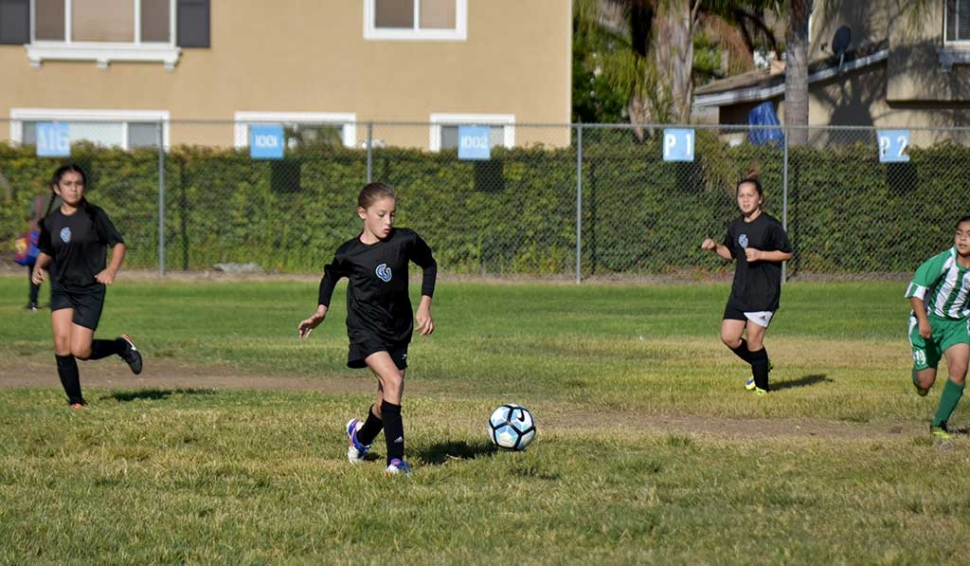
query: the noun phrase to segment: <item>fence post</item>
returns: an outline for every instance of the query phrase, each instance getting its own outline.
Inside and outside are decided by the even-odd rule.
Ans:
[[[164,135],[164,125],[161,120],[158,124],[158,197],[159,213],[158,211],[159,225],[158,251],[159,259],[159,274],[165,276],[165,257],[165,158]]]
[[[577,124],[577,173],[576,196],[576,271],[575,275],[576,283],[581,283],[581,267],[582,235],[582,160],[583,156],[582,143],[582,124]]]
[[[783,229],[788,233],[788,222],[787,218],[788,212],[788,187],[789,155],[789,131],[787,126],[783,130],[784,155],[783,166],[783,200],[782,219]],[[783,285],[787,280],[787,262],[782,262],[781,281]]]
[[[367,184],[372,183],[372,153],[373,131],[373,123],[369,121],[367,126],[366,167],[366,180]]]

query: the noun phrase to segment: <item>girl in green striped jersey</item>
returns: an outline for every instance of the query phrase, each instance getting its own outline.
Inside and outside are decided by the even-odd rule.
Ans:
[[[931,434],[941,438],[950,438],[947,423],[963,394],[970,357],[970,214],[957,221],[953,247],[929,259],[918,268],[905,293],[913,308],[909,321],[909,336],[914,360],[912,380],[919,395],[925,396],[936,380],[937,367],[942,356],[946,358],[949,377],[941,396],[938,409],[931,425]]]

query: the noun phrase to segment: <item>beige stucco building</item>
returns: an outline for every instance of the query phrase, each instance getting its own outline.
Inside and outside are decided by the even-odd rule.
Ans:
[[[926,2],[923,14],[914,10],[913,3],[902,0],[887,0],[878,2],[816,1],[810,24],[809,69],[809,122],[811,126],[864,126],[882,128],[913,128],[913,143],[929,143],[941,138],[938,128],[970,126],[970,26],[958,24],[960,18],[970,23],[970,0]],[[747,124],[750,109],[767,100],[773,102],[784,123],[784,63],[765,71],[756,71],[708,84],[696,90],[695,104],[702,107],[718,107],[720,124]],[[846,142],[853,137],[845,133]]]
[[[382,144],[425,148],[432,151],[455,146],[457,124],[490,125],[493,145],[568,145],[569,128],[529,127],[544,124],[569,124],[571,107],[571,1],[563,0],[217,0],[0,0],[0,121],[0,140],[31,144],[39,121],[69,122],[72,138],[125,147],[162,143],[237,146],[248,145],[248,125],[259,122],[284,123],[306,139],[322,133],[336,135],[345,146],[359,147],[370,138]],[[408,122],[410,126],[380,126],[386,122]]]

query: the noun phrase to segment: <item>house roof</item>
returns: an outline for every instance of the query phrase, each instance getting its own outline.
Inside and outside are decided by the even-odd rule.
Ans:
[[[723,106],[745,102],[766,100],[783,94],[785,83],[785,64],[774,64],[768,71],[756,70],[709,83],[695,90],[694,106]],[[846,71],[864,68],[888,59],[888,41],[883,41],[876,44],[868,45],[847,53],[842,60],[832,56],[812,62],[809,66],[809,83],[825,80]]]

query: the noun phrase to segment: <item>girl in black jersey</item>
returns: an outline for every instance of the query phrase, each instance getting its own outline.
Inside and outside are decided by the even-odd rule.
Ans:
[[[379,378],[377,402],[371,406],[365,422],[353,418],[346,424],[349,441],[348,460],[355,464],[363,461],[373,441],[383,428],[386,442],[387,474],[410,473],[410,467],[404,460],[404,435],[401,406],[408,348],[416,319],[419,335],[429,335],[435,330],[430,311],[437,267],[430,248],[414,231],[393,227],[397,198],[393,188],[383,183],[370,183],[363,188],[358,197],[358,214],[363,222],[363,232],[339,247],[332,262],[326,266],[320,285],[317,311],[298,325],[300,338],[307,338],[326,316],[334,288],[339,278],[348,277],[346,321],[350,343],[348,366],[352,368],[369,368]],[[408,262],[413,262],[424,270],[420,303],[415,316],[408,293]]]
[[[77,360],[93,360],[116,354],[124,359],[135,375],[142,371],[142,357],[128,335],[122,335],[114,340],[94,340],[94,334],[101,316],[107,285],[112,284],[124,257],[126,248],[122,237],[103,210],[88,203],[84,197],[87,181],[85,173],[77,165],[64,165],[55,172],[51,188],[60,201],[60,206],[46,214],[40,224],[39,253],[32,275],[33,283],[40,284],[50,269],[52,324],[58,375],[72,407],[79,408],[87,405],[81,393]],[[107,248],[111,249],[111,263],[107,263]]]
[[[791,247],[784,229],[779,221],[762,211],[763,189],[757,177],[757,172],[751,171],[736,187],[737,200],[742,216],[731,223],[723,243],[719,244],[709,237],[701,245],[701,249],[713,251],[724,260],[737,260],[731,294],[726,307],[721,328],[721,339],[736,355],[751,365],[753,377],[746,382],[746,388],[760,395],[768,394],[770,362],[763,344],[765,332],[774,313],[778,309],[781,289],[781,264],[792,257]],[[747,332],[747,340],[742,336]]]

